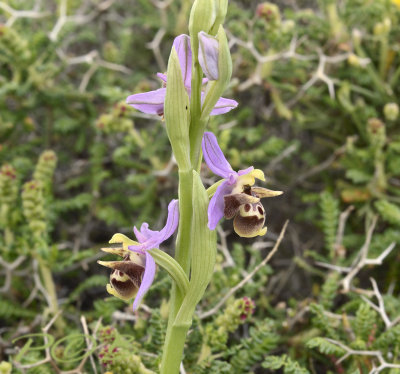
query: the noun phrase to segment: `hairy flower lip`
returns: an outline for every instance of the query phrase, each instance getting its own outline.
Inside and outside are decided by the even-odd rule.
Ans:
[[[259,187],[253,187],[256,179],[265,180],[264,174],[261,170],[250,167],[246,169],[235,172],[225,157],[219,146],[216,138],[214,134],[210,132],[205,132],[202,141],[202,148],[205,161],[209,168],[217,175],[223,178],[223,182],[217,188],[210,201],[208,209],[208,226],[210,230],[214,230],[220,220],[224,217],[228,219],[234,219],[234,229],[240,236],[247,237],[251,237],[265,234],[267,229],[262,227],[265,221],[264,209],[260,202],[261,198],[278,196],[282,194],[282,191],[275,191]],[[263,213],[262,218],[259,215],[255,209],[251,218],[249,213],[241,210],[247,204],[258,204]]]
[[[134,232],[137,238],[138,242],[134,241],[122,234],[114,234],[109,243],[122,245],[122,247],[100,248],[104,252],[114,254],[124,258],[122,261],[97,261],[101,265],[113,269],[110,278],[110,282],[107,286],[107,291],[111,294],[125,300],[129,300],[134,297],[133,310],[136,310],[141,300],[152,284],[155,276],[156,268],[156,263],[148,251],[154,248],[158,248],[160,244],[171,236],[176,230],[179,220],[179,209],[178,200],[172,200],[168,206],[168,214],[167,221],[163,229],[156,231],[150,230],[147,223],[142,224],[140,230],[134,227]]]

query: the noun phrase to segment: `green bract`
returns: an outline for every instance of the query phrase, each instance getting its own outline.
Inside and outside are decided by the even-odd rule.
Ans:
[[[166,90],[165,106],[164,111],[167,131],[175,157],[177,161],[178,165],[181,170],[187,170],[190,168],[189,153],[189,120],[190,116],[189,99],[183,82],[181,69],[176,51],[172,49],[169,60],[167,74],[167,78],[168,82]]]

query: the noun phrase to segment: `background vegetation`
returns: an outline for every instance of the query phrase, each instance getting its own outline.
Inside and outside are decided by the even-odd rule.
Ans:
[[[218,266],[189,335],[183,366],[186,373],[400,373],[399,257],[400,227],[400,161],[399,96],[400,5],[396,0],[278,1],[271,3],[231,0],[226,25],[229,35],[234,68],[232,85],[226,95],[239,101],[239,107],[227,115],[212,118],[209,127],[215,133],[235,170],[252,165],[265,171],[268,187],[286,192],[266,205],[268,230],[266,237],[243,241],[234,234],[229,221],[218,228],[220,238]],[[132,227],[145,221],[158,228],[165,219],[165,207],[177,190],[176,170],[162,120],[139,113],[123,103],[127,95],[160,87],[155,72],[164,72],[173,37],[186,31],[190,0],[93,1],[89,0],[0,0],[0,303],[0,372],[31,373],[91,372],[156,373],[165,331],[170,280],[162,270],[138,314],[132,315],[130,306],[106,294],[107,272],[95,263],[104,255],[99,251],[116,231],[131,235]],[[280,248],[268,265],[256,268],[272,248],[287,218],[290,222]],[[202,178],[211,184],[215,181],[205,166]],[[217,302],[227,293],[232,296],[221,305]],[[27,334],[40,334],[30,338],[16,339]],[[234,289],[243,278],[249,281]],[[84,355],[87,346],[92,355]]]

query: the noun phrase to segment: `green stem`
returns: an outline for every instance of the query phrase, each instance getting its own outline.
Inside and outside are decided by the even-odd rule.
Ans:
[[[198,62],[197,55],[197,41],[192,49],[193,55],[190,112],[190,127],[189,131],[190,145],[190,161],[192,168],[188,170],[179,170],[179,205],[180,219],[176,246],[175,257],[176,261],[180,264],[187,276],[189,277],[191,256],[191,236],[193,213],[193,205],[192,201],[193,189],[193,169],[199,165],[202,133],[205,129],[200,120],[201,114],[201,97],[202,71]],[[180,365],[182,358],[186,337],[190,324],[176,324],[175,321],[183,300],[183,295],[174,283],[172,288],[168,323],[161,364],[160,374],[178,374]]]
[[[179,374],[180,365],[182,360],[184,345],[186,337],[190,324],[186,325],[172,325],[170,329],[171,330],[167,330],[167,334],[164,346],[163,354],[160,373],[163,374]]]
[[[204,132],[205,126],[205,121],[200,120],[201,114],[201,95],[202,73],[198,62],[194,64],[194,73],[192,79],[191,104],[191,111],[190,134],[190,156],[191,164],[195,167],[198,165],[200,156],[201,142],[202,136]]]
[[[393,94],[391,87],[384,82],[376,71],[375,68],[372,63],[371,64],[367,64],[365,67],[366,72],[367,72],[374,83],[378,91],[384,96],[384,97],[380,99],[384,101],[389,99]],[[359,46],[355,46],[355,48],[357,55],[363,58],[366,58],[367,56],[363,49]]]
[[[43,281],[43,285],[47,292],[49,297],[50,307],[50,311],[52,315],[56,315],[59,311],[56,292],[55,285],[53,279],[52,274],[49,268],[46,264],[41,258],[37,256],[37,261],[38,259],[39,266]],[[61,333],[64,329],[65,325],[63,320],[59,317],[55,322],[55,325]]]
[[[386,72],[388,57],[388,35],[386,34],[382,36],[381,41],[380,56],[379,67],[379,71],[380,77],[383,81],[385,80]]]
[[[175,319],[183,300],[183,295],[174,282],[172,288],[168,324],[164,346],[160,374],[174,374],[179,372],[179,368],[183,353],[184,344],[189,326],[174,326]],[[179,171],[179,203],[180,219],[175,255],[175,260],[179,263],[186,275],[189,275],[190,265],[191,231],[192,217],[192,170],[187,171]]]

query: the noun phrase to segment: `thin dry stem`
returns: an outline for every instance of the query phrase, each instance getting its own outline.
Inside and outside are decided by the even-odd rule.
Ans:
[[[283,239],[289,221],[287,220],[284,225],[275,244],[275,245],[271,251],[262,262],[255,267],[244,279],[235,286],[228,291],[225,295],[213,308],[206,312],[200,315],[199,318],[202,319],[206,318],[216,313],[223,306],[226,301],[248,282],[252,279],[252,278],[260,269],[266,265],[277,251],[281,242]]]

